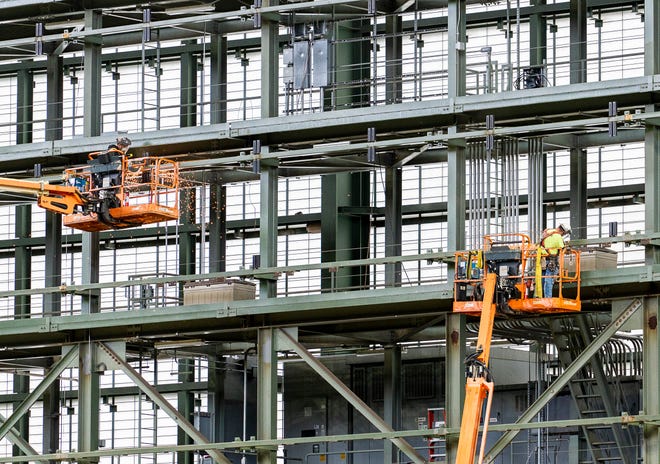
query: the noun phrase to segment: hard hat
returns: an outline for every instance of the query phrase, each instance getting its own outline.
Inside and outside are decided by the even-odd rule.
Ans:
[[[570,234],[571,230],[570,226],[565,224],[560,224],[559,227],[563,230],[565,234]]]
[[[131,145],[131,143],[132,143],[130,139],[126,137],[121,137],[116,139],[116,145],[120,146],[119,145],[127,147]]]

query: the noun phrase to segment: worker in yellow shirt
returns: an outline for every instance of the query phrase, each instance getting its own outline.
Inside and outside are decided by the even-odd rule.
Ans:
[[[561,223],[559,226],[553,229],[546,229],[543,233],[541,244],[546,263],[543,282],[543,297],[548,298],[552,298],[552,291],[555,279],[559,271],[559,258],[560,250],[565,247],[564,237],[570,233],[570,226]]]

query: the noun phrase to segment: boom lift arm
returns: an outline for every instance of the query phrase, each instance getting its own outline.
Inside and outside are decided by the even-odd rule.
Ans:
[[[72,186],[68,186],[52,185],[45,182],[41,182],[11,179],[9,178],[0,178],[0,190],[10,192],[27,194],[37,196],[37,205],[47,210],[64,215],[73,214],[77,206],[83,207],[88,203],[77,188]]]
[[[486,277],[476,352],[466,360],[466,392],[457,452],[456,464],[472,464],[475,456],[479,427],[481,420],[484,399],[488,399],[486,410],[479,458],[478,463],[482,462],[485,449],[486,434],[489,420],[494,384],[489,374],[488,366],[496,307],[494,300],[497,278],[496,273],[489,273]]]
[[[529,237],[523,234],[497,234],[486,236],[483,250],[456,252],[457,273],[454,280],[455,287],[453,311],[480,317],[476,351],[466,358],[466,392],[455,464],[483,464],[494,384],[488,369],[495,315],[500,313],[510,317],[520,314],[542,314],[575,312],[580,310],[580,270],[579,251],[562,249],[559,254],[558,297],[550,296],[543,298],[532,288],[541,286],[542,277],[539,255],[540,251],[533,246]],[[563,288],[565,283],[576,284],[576,295],[573,299],[564,297]],[[476,453],[479,428],[483,416],[483,429],[478,458]],[[572,273],[565,269],[564,258],[574,261],[575,269]],[[487,402],[483,412],[485,398]]]

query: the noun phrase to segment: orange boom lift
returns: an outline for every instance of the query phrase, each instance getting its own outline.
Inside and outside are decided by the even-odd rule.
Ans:
[[[558,297],[542,298],[539,292],[542,288],[542,279],[547,278],[541,275],[541,250],[532,245],[530,238],[523,234],[500,234],[486,236],[482,250],[457,252],[453,311],[480,317],[480,323],[476,351],[466,357],[466,392],[457,452],[456,464],[471,464],[483,462],[494,387],[494,382],[489,371],[489,359],[495,315],[511,317],[521,314],[542,314],[575,312],[581,310],[579,252],[568,249],[561,249],[559,258]],[[564,284],[574,284],[575,295],[571,298],[564,297]],[[477,440],[483,416],[483,428],[481,442],[477,457]]]
[[[54,185],[43,182],[0,178],[0,190],[33,195],[37,197],[37,204],[44,209],[63,215],[63,224],[84,231],[99,231],[111,229],[120,229],[179,218],[178,205],[179,173],[178,163],[168,159],[155,157],[132,158],[128,155],[109,152],[91,153],[87,165],[80,167],[68,169],[64,172],[64,185]]]

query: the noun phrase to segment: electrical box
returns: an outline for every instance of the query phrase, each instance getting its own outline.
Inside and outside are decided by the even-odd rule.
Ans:
[[[321,40],[315,40],[312,45],[312,61],[313,65],[312,76],[312,87],[327,87],[330,83],[330,70],[332,69],[330,60],[331,56],[330,49],[330,43],[326,38]]]
[[[580,271],[587,271],[613,269],[617,268],[617,252],[607,248],[585,248],[580,250]],[[564,269],[570,273],[575,272],[575,255],[565,256],[564,263]]]
[[[310,45],[308,41],[300,41],[294,43],[293,52],[293,85],[294,89],[302,89],[309,88],[309,78],[311,66],[310,51]]]

